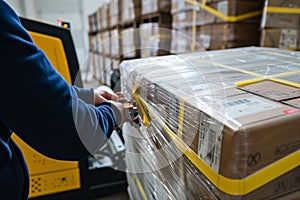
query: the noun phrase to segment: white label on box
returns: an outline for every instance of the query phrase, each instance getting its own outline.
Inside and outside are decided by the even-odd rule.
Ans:
[[[181,0],[177,0],[178,10],[181,10],[185,8],[185,1]]]
[[[281,32],[279,46],[280,49],[292,50],[296,50],[297,46],[297,30],[293,29],[282,29]]]
[[[198,147],[198,154],[201,159],[216,172],[218,173],[219,172],[220,160],[221,153],[222,139],[222,135],[223,125],[214,119],[204,114],[202,114],[200,118],[199,140]]]
[[[257,113],[262,112],[280,107],[278,104],[273,103],[270,101],[261,99],[261,98],[252,97],[250,98],[246,98],[229,101],[225,104],[225,108],[226,116],[235,119],[240,117]]]
[[[182,13],[178,13],[177,16],[179,21],[181,21],[185,20],[186,16],[186,13],[184,12],[180,12]]]
[[[210,43],[211,39],[210,35],[202,35],[201,34],[200,39],[202,42],[201,41],[202,47],[206,49],[210,47]]]
[[[226,1],[221,1],[223,2],[219,2],[217,6],[218,11],[226,15],[228,15],[228,2]]]

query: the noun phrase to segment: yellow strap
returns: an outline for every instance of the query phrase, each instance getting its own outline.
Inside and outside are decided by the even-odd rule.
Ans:
[[[277,78],[271,77],[264,77],[260,78],[254,79],[238,82],[237,82],[234,84],[238,87],[241,87],[252,84],[257,83],[259,82],[269,80],[267,81],[272,81],[280,83],[286,85],[298,88],[300,88],[300,84],[298,83],[293,82]]]
[[[152,35],[147,37],[146,39],[151,39],[156,38],[163,39],[167,39],[171,38],[171,35],[169,34],[155,34],[157,35]]]
[[[136,182],[139,190],[143,198],[143,200],[148,200],[147,196],[139,180],[134,177],[134,175],[132,175],[132,179]]]
[[[281,83],[287,85],[298,88],[300,88],[300,84],[298,83],[293,82],[281,79],[274,78],[270,77],[269,80]]]
[[[183,122],[184,116],[184,109],[185,101],[186,100],[182,99],[180,101],[180,106],[178,118],[178,136],[181,140],[182,138]]]
[[[235,82],[235,84],[237,87],[241,87],[252,84],[257,83],[268,79],[264,77],[263,77],[261,78],[260,78],[248,80],[243,81],[239,82]]]
[[[296,71],[291,71],[277,74],[271,76],[274,76],[272,77],[286,76],[297,74],[300,74],[300,70],[294,70]]]
[[[190,48],[193,53],[196,49],[196,22],[197,12],[196,8],[197,8],[195,4],[193,7],[193,16],[191,17],[193,17],[192,21],[193,19],[192,30],[192,43],[190,47]]]
[[[234,16],[230,16],[226,15],[215,9],[211,7],[206,5],[204,1],[204,3],[200,3],[194,0],[185,0],[186,2],[191,3],[195,5],[197,5],[204,10],[205,10],[210,13],[226,21],[231,22],[235,22],[252,18],[258,16],[262,14],[262,11],[256,11],[247,13]]]
[[[159,124],[163,127],[179,150],[186,155],[189,160],[207,177],[217,188],[226,193],[232,195],[244,195],[249,193],[280,176],[297,167],[300,166],[300,150],[296,151],[285,157],[265,167],[251,175],[242,179],[231,179],[223,176],[217,173],[199,158],[197,154],[184,143],[160,118],[144,101],[139,95],[136,95],[136,98],[143,102],[145,108],[149,111]]]
[[[269,13],[275,13],[290,14],[300,14],[300,8],[296,8],[284,7],[265,7],[264,10],[264,12]]]
[[[137,97],[138,94],[137,85],[136,83],[134,90],[133,91],[133,95],[132,95],[133,97],[136,101],[138,105],[140,110],[141,110],[143,117],[143,125],[147,127],[150,123],[150,119],[148,115],[144,109],[144,102],[142,102],[141,103],[140,98]]]
[[[245,70],[239,68],[226,65],[218,63],[217,63],[210,61],[204,60],[199,61],[205,63],[206,63],[217,66],[225,68],[230,69],[241,72],[247,74],[258,77],[259,76],[260,76],[262,75],[254,72],[253,72]]]

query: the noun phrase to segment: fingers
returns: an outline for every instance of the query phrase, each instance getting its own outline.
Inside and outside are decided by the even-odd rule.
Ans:
[[[99,105],[101,103],[109,101],[104,97],[103,96],[98,94],[94,94],[94,99],[95,105]]]
[[[102,91],[100,94],[105,98],[108,100],[118,101],[116,100],[118,100],[118,96],[116,94],[108,92],[109,91]]]

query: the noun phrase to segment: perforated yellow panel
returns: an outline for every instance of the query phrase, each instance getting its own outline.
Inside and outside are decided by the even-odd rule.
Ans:
[[[19,138],[15,133],[12,138],[18,145],[21,149],[23,153],[28,166],[30,177],[30,190],[29,197],[34,197],[66,191],[80,188],[80,178],[79,167],[78,162],[61,161],[52,159],[45,156],[41,154],[33,149]],[[55,68],[65,79],[71,85],[71,77],[69,68],[64,48],[62,41],[58,38],[47,35],[42,34],[33,32],[29,32],[32,37],[34,42],[39,48],[43,50],[50,61]]]
[[[70,190],[77,188],[80,188],[80,184],[78,181],[80,178],[80,174],[79,169],[75,169],[71,170],[67,170],[59,172],[36,175],[30,177],[30,197],[42,196],[43,195],[51,194],[63,191]]]

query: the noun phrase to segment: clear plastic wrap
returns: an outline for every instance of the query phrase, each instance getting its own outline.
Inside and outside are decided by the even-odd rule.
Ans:
[[[121,63],[122,85],[122,91],[127,99],[131,99],[138,107],[141,120],[141,127],[134,127],[127,123],[123,126],[126,148],[126,160],[128,171],[127,175],[132,199],[271,199],[285,194],[300,189],[300,128],[299,124],[300,118],[299,106],[300,96],[300,53],[268,48],[249,47],[243,48],[149,58],[125,61]]]

